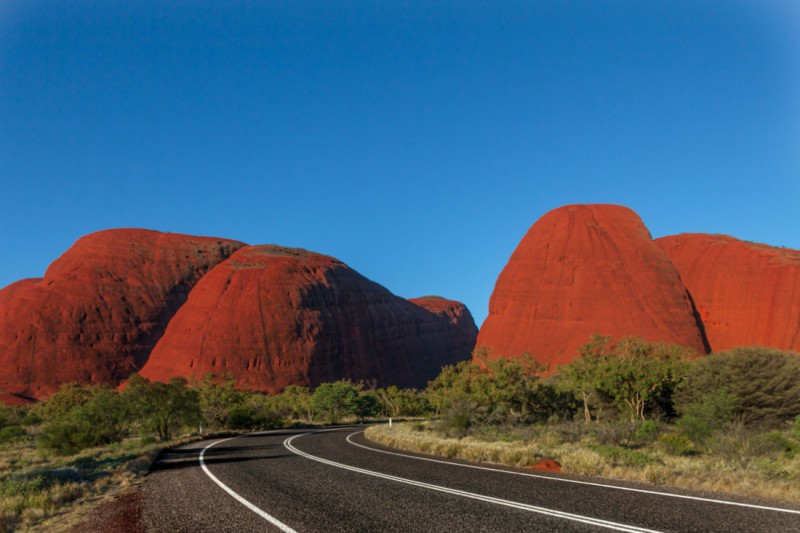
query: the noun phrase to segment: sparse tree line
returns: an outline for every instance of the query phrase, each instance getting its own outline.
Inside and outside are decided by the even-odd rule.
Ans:
[[[670,428],[660,436],[679,452],[696,449],[721,432],[744,427],[765,430],[792,426],[800,438],[800,357],[796,354],[767,348],[745,347],[696,359],[680,347],[627,338],[614,342],[598,335],[582,348],[579,359],[550,373],[528,355],[518,359],[492,359],[485,349],[476,350],[478,364],[464,362],[446,367],[424,390],[373,387],[368,384],[339,381],[312,388],[291,385],[277,396],[235,389],[234,381],[209,375],[195,384],[179,377],[166,383],[152,382],[134,374],[122,391],[100,386],[66,385],[49,398],[28,408],[0,408],[0,442],[33,438],[40,447],[67,454],[89,447],[114,443],[132,435],[165,441],[186,430],[205,433],[226,430],[250,430],[282,427],[295,423],[326,423],[394,417],[436,417],[439,430],[451,436],[464,436],[479,428],[528,426],[579,421],[593,431],[619,431],[627,435],[657,434],[656,424]]]

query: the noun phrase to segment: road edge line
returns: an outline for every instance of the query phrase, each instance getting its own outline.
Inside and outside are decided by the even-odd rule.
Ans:
[[[252,511],[278,528],[285,533],[297,533],[295,530],[253,504],[241,496],[221,481],[210,471],[205,462],[204,457],[207,450],[216,445],[240,437],[232,437],[216,441],[204,447],[199,456],[199,464],[206,475],[234,499]]]
[[[619,490],[629,491],[661,496],[679,498],[727,505],[794,514],[800,514],[800,510],[766,506],[746,503],[665,492],[621,486],[542,475],[524,472],[518,472],[487,467],[460,463],[382,450],[356,443],[350,440],[351,436],[365,432],[361,430],[350,434],[345,440],[352,445],[375,452],[432,462],[495,472],[547,480],[579,484]]]

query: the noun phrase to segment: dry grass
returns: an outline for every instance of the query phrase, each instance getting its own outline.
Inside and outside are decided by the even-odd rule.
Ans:
[[[800,454],[763,457],[732,456],[725,454],[670,455],[655,444],[635,450],[614,446],[600,445],[589,437],[565,440],[558,430],[543,429],[525,434],[523,438],[505,435],[510,442],[471,436],[460,438],[448,438],[432,430],[429,424],[416,423],[375,426],[366,429],[366,436],[373,441],[400,449],[471,461],[522,467],[530,466],[545,458],[556,459],[565,473],[595,476],[704,491],[789,501],[795,503],[800,502]]]
[[[117,444],[84,450],[75,455],[59,456],[36,448],[32,442],[18,442],[0,445],[0,531],[66,531],[75,526],[90,510],[141,482],[160,450],[196,439],[198,437],[187,437],[160,444],[133,437]]]

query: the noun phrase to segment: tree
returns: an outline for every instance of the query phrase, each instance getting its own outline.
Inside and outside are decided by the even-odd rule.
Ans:
[[[374,392],[366,392],[361,394],[355,399],[353,407],[353,413],[361,423],[366,419],[378,416],[381,412],[381,403],[378,395]]]
[[[673,408],[672,396],[676,386],[683,380],[689,365],[686,360],[691,353],[683,347],[661,343],[649,343],[638,337],[626,337],[613,344],[608,337],[595,336],[581,351],[580,357],[561,369],[563,382],[583,401],[584,418],[587,422],[591,420],[591,403],[599,404],[606,400],[612,404],[632,422],[643,419],[659,410],[671,415]]]
[[[430,410],[430,405],[426,398],[414,389],[400,389],[396,386],[392,385],[384,389],[377,389],[374,391],[378,396],[381,403],[384,416],[395,418],[403,416],[416,416],[424,414]]]
[[[56,400],[56,404],[61,411],[52,406],[46,409],[48,418],[37,438],[39,445],[43,447],[53,449],[63,454],[74,453],[84,448],[118,442],[122,440],[129,433],[134,417],[130,404],[115,390],[105,387],[87,387],[80,393],[76,387],[69,387],[65,394]],[[86,394],[90,394],[87,400],[82,403],[73,400],[80,398],[86,398]],[[71,401],[64,401],[67,397]]]
[[[97,392],[97,387],[90,386],[77,383],[67,383],[62,385],[58,391],[45,400],[34,405],[31,412],[45,421],[58,419],[75,408],[83,405],[90,401]]]
[[[244,394],[234,388],[236,382],[232,379],[219,380],[212,374],[206,374],[201,382],[196,385],[201,415],[203,420],[210,429],[217,429],[229,426],[231,413],[240,407],[244,399]],[[241,423],[241,410],[239,410],[237,416]]]
[[[304,419],[309,423],[313,423],[314,415],[314,406],[312,400],[312,394],[309,388],[295,385],[290,385],[284,389],[278,398],[286,404],[290,410],[291,418],[297,420]]]
[[[559,382],[565,388],[575,394],[582,404],[582,409],[585,423],[590,423],[592,419],[591,406],[598,404],[597,390],[603,370],[603,364],[607,360],[610,338],[598,335],[593,335],[590,341],[579,349],[580,357],[574,360],[568,365],[559,368]]]
[[[168,383],[152,382],[135,374],[129,381],[125,393],[135,407],[137,417],[145,431],[155,433],[161,441],[171,440],[174,431],[184,425],[195,424],[200,418],[199,396],[197,391],[189,388],[185,378],[172,378]]]
[[[325,417],[329,424],[336,424],[341,418],[354,413],[355,406],[359,396],[359,391],[350,381],[338,381],[331,383],[324,383],[318,386],[312,395],[311,402],[315,411]]]
[[[494,359],[485,356],[485,352],[476,352],[477,364],[467,361],[444,367],[438,377],[430,382],[426,391],[426,396],[436,409],[437,414],[447,413],[449,417],[454,411],[465,412],[464,406],[473,405],[480,411],[470,418],[470,423],[529,422],[544,420],[563,411],[569,411],[571,407],[564,396],[552,386],[541,382],[537,374],[545,368],[529,356],[511,359],[502,358]],[[454,404],[460,407],[453,411]]]

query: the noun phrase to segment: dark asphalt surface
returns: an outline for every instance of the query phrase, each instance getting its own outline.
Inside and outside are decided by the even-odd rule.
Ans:
[[[497,472],[411,459],[363,449],[346,441],[348,436],[364,428],[350,427],[330,431],[284,430],[232,438],[207,449],[203,458],[209,471],[238,495],[295,531],[394,531],[403,532],[456,531],[545,531],[626,531],[628,527],[657,531],[696,532],[800,532],[800,514],[742,507],[509,474],[502,471],[528,472],[520,469],[496,467]],[[144,520],[149,532],[224,532],[277,531],[281,530],[234,498],[210,478],[199,465],[200,451],[219,438],[173,449],[162,456],[143,486]],[[544,512],[569,513],[579,517],[556,516],[408,484],[326,464],[295,453],[283,444],[294,435],[291,444],[298,452],[361,469],[538,508]],[[551,478],[574,479],[663,492],[720,498],[716,496],[592,478],[545,475]],[[726,496],[725,500],[792,509],[800,512],[800,507]],[[361,432],[351,437],[354,442],[381,450],[391,450],[366,440]],[[607,527],[581,522],[581,517],[608,521]]]

